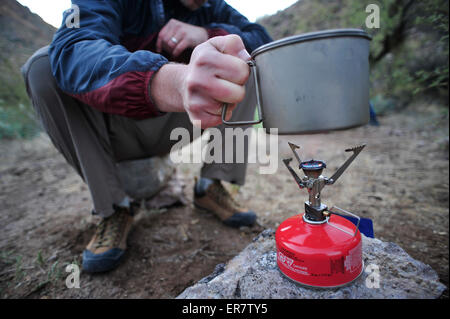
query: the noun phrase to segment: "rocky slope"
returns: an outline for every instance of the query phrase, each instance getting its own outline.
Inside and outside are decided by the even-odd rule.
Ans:
[[[28,8],[23,6],[15,0],[2,0],[0,3],[0,139],[2,136],[21,135],[23,131],[32,127],[31,119],[26,115],[30,113],[29,101],[26,94],[24,85],[20,71],[20,67],[35,50],[50,43],[56,28],[46,23],[37,15],[31,12]]]

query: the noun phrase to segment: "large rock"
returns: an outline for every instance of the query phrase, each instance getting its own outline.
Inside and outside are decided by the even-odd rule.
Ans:
[[[147,199],[152,197],[165,187],[175,171],[175,166],[168,155],[163,157],[153,157],[136,160],[124,161],[117,164],[119,178],[127,194],[134,199]]]
[[[309,298],[313,299],[328,298],[438,298],[446,288],[445,285],[441,284],[435,271],[429,266],[410,257],[404,250],[394,243],[389,243],[363,236],[363,257],[366,271],[350,285],[344,287],[332,289],[314,289],[301,286],[292,282],[283,276],[277,268],[274,235],[274,231],[269,229],[263,232],[247,247],[238,255],[226,264],[217,265],[215,272],[182,292],[177,298],[280,298],[284,299],[293,298]],[[368,270],[373,269],[378,265],[379,275],[379,289],[371,279],[375,275]]]

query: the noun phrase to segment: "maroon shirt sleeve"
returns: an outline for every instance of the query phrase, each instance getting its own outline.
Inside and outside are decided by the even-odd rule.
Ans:
[[[208,35],[208,37],[209,39],[217,36],[224,36],[229,34],[226,30],[218,28],[206,28]]]

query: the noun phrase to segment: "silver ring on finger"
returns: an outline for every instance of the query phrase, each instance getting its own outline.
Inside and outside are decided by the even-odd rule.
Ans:
[[[171,37],[171,39],[170,39],[173,43],[177,44],[178,42],[178,41],[175,37]]]

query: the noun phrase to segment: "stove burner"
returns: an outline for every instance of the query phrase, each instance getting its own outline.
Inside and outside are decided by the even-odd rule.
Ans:
[[[325,162],[317,160],[301,161],[300,157],[297,151],[300,147],[292,143],[288,143],[298,162],[300,170],[301,168],[306,175],[302,180],[297,174],[290,165],[292,158],[282,160],[283,161],[300,188],[307,188],[309,195],[309,202],[306,202],[307,208],[307,215],[309,215],[310,219],[316,221],[325,219],[325,215],[322,213],[326,210],[326,206],[321,204],[320,192],[325,186],[334,184],[349,166],[351,163],[364,148],[365,144],[344,150],[347,152],[353,152],[352,156],[329,178],[325,177],[321,175],[323,170],[326,166]],[[311,214],[311,212],[316,212],[316,214]]]
[[[301,168],[305,171],[312,171],[321,170],[325,168],[326,168],[326,164],[322,161],[311,159],[313,160],[303,162],[300,164],[300,168]]]
[[[324,168],[326,168],[326,164],[324,162],[312,159],[312,160],[300,163],[299,167],[302,169],[306,176],[310,177],[311,178],[317,178],[321,175]]]

